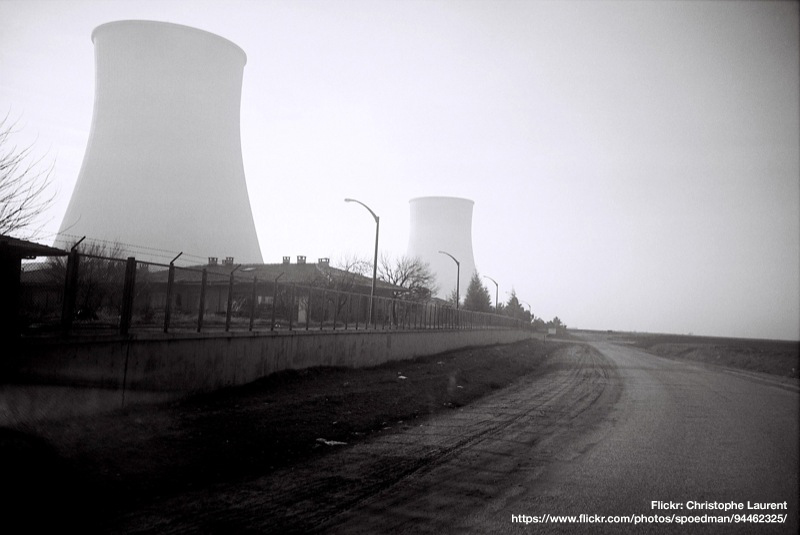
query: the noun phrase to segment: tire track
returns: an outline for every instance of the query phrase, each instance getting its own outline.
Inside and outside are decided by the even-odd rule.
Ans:
[[[181,496],[148,511],[140,511],[125,518],[120,530],[129,533],[143,532],[176,533],[213,530],[257,531],[262,533],[357,532],[384,531],[389,520],[394,529],[402,525],[419,533],[420,521],[434,532],[452,524],[470,503],[487,503],[513,492],[514,474],[539,470],[556,456],[580,454],[566,448],[567,440],[583,420],[604,415],[619,394],[612,365],[590,346],[571,345],[550,356],[540,375],[523,377],[516,383],[473,404],[426,420],[420,425],[406,425],[377,438],[320,457],[302,465],[284,469],[246,483],[220,486],[209,492]],[[158,511],[169,510],[169,518]]]

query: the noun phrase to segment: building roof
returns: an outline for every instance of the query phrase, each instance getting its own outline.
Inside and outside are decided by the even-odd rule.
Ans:
[[[0,254],[22,258],[33,258],[43,256],[60,256],[67,255],[68,252],[60,249],[20,239],[5,235],[0,235]]]
[[[309,263],[244,264],[239,265],[233,264],[198,265],[180,268],[176,268],[174,278],[175,282],[189,283],[194,282],[200,283],[203,268],[208,274],[207,283],[227,282],[232,271],[237,282],[242,283],[251,280],[255,277],[260,281],[277,281],[282,284],[290,284],[309,285],[321,281],[332,281],[337,278],[342,282],[348,282],[357,287],[371,287],[372,278],[330,266],[327,262]],[[396,292],[405,291],[405,288],[378,280],[376,284],[376,291],[389,291]],[[158,280],[162,278],[166,281],[167,273],[165,269],[151,274],[151,280]]]

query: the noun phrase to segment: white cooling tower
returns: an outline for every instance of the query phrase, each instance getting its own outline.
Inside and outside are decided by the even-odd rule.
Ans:
[[[457,264],[451,258],[438,252],[444,250],[460,262],[460,298],[464,300],[470,279],[475,269],[472,244],[472,214],[474,202],[468,199],[449,197],[422,197],[410,199],[410,226],[407,256],[418,257],[429,264],[437,278],[438,288],[438,297],[449,299],[456,287]]]
[[[234,257],[235,262],[261,263],[262,258],[249,201],[242,160],[240,136],[240,105],[245,53],[236,44],[208,32],[176,24],[147,21],[119,21],[101,25],[93,31],[96,69],[94,109],[89,140],[80,174],[59,232],[145,246],[167,251],[149,259],[162,261],[181,251],[201,256]],[[147,259],[148,255],[135,250],[135,257]]]

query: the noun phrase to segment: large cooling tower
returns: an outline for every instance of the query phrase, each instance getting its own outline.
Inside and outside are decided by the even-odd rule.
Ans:
[[[429,263],[437,278],[439,297],[448,298],[456,288],[457,265],[453,260],[438,251],[446,251],[460,262],[460,298],[464,300],[470,279],[475,269],[471,235],[473,201],[467,199],[450,197],[421,197],[410,200],[410,228],[407,256],[416,256]]]
[[[59,232],[160,249],[149,259],[164,261],[181,251],[201,256],[234,257],[234,262],[262,262],[244,175],[240,137],[240,105],[245,53],[234,43],[205,31],[174,24],[148,21],[118,21],[97,26],[92,35],[96,64],[95,99],[90,135],[79,177]],[[131,252],[138,258],[149,258],[139,250]]]

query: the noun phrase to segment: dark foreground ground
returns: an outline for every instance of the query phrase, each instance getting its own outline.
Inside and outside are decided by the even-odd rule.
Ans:
[[[0,430],[0,468],[6,489],[14,489],[2,521],[5,527],[20,523],[26,530],[74,527],[91,531],[104,531],[117,517],[181,493],[223,483],[244,481],[325,453],[332,448],[342,448],[441,411],[454,410],[497,389],[504,388],[526,374],[534,373],[561,344],[532,341],[504,346],[469,349],[362,370],[326,368],[278,373],[254,383],[159,406],[141,406],[110,414],[20,424]]]
[[[251,384],[162,405],[140,406],[109,414],[20,423],[0,429],[0,472],[11,497],[4,500],[2,527],[4,532],[65,529],[72,526],[84,532],[112,530],[118,519],[166,505],[174,497],[202,491],[213,494],[215,486],[232,486],[306,462],[330,452],[420,423],[437,412],[452,411],[516,382],[522,377],[544,373],[553,354],[566,343],[531,341],[504,346],[468,349],[430,357],[359,370],[325,368],[279,373]],[[734,367],[797,378],[799,345],[698,339],[688,340],[614,334],[607,335],[615,342],[634,345],[660,355]],[[22,530],[7,530],[14,525],[25,526]]]

